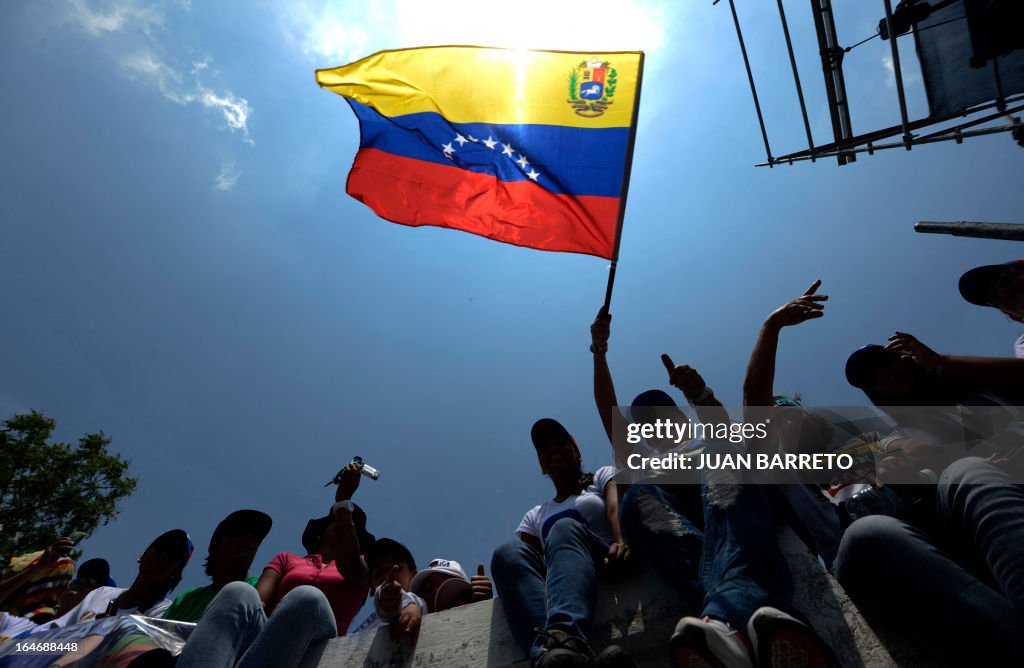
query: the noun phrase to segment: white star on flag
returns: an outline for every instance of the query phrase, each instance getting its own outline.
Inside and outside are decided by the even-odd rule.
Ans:
[[[444,154],[449,156],[450,158],[450,154],[454,152],[454,148],[453,148],[451,143],[450,143],[442,145],[442,149]]]
[[[503,154],[510,157],[514,157],[514,151],[510,144],[503,144],[504,148],[503,149]]]
[[[524,154],[520,154],[520,159],[516,161],[520,166],[524,169],[530,164],[526,158]]]
[[[494,136],[489,135],[488,139],[482,141],[488,148],[493,150],[495,146],[498,142],[492,138]]]
[[[455,140],[453,140],[459,142],[460,147],[467,143],[467,139],[460,134],[457,134]]]
[[[527,174],[528,177],[534,181],[537,181],[539,174],[539,173],[532,169]]]

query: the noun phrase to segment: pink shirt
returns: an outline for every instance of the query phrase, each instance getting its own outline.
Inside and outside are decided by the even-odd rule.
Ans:
[[[303,557],[287,552],[283,552],[276,555],[267,566],[282,576],[270,606],[271,611],[287,593],[301,585],[312,585],[325,594],[334,614],[339,636],[345,635],[350,623],[362,606],[368,595],[368,588],[349,584],[339,572],[333,561],[324,564],[319,554]]]

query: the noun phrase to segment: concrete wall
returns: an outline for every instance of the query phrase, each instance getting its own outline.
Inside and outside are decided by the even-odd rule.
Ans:
[[[512,639],[499,601],[486,601],[443,612],[425,615],[416,648],[392,645],[386,629],[339,638],[330,642],[320,662],[321,667],[355,668],[414,667],[470,667],[529,666],[528,661]],[[785,529],[780,534],[780,541],[798,586],[795,606],[812,621],[816,630],[832,647],[844,668],[914,666],[922,664],[912,653],[897,647],[886,648],[833,578],[825,572],[791,531]],[[616,643],[631,651],[642,666],[666,666],[668,640],[677,621],[684,613],[673,590],[649,570],[621,584],[602,583],[592,644],[597,652],[607,644]]]

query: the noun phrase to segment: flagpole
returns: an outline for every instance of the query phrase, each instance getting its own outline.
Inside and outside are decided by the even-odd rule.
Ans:
[[[640,102],[644,61],[645,54],[641,51],[638,66],[637,82],[634,97],[634,103],[627,151],[625,161],[625,167],[621,191],[621,199],[613,249],[604,303],[602,309],[606,314],[609,310],[612,292],[615,278],[620,245],[629,187],[635,140],[637,131],[639,106]]]

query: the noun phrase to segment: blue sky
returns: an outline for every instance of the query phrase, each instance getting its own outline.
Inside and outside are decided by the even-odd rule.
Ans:
[[[511,534],[526,509],[552,495],[529,442],[529,427],[539,416],[557,417],[578,437],[588,466],[607,464],[610,456],[592,401],[588,327],[603,298],[608,262],[596,258],[525,250],[452,231],[387,224],[344,193],[344,180],[358,145],[357,122],[342,100],[315,85],[313,69],[337,66],[380,49],[438,44],[467,44],[581,50],[644,49],[648,55],[632,179],[614,300],[610,361],[622,401],[649,387],[667,388],[660,352],[698,368],[726,404],[738,404],[744,366],[762,317],[820,277],[830,298],[826,318],[783,333],[777,386],[820,404],[852,404],[864,399],[843,381],[843,363],[851,350],[904,329],[944,352],[1008,356],[1018,329],[994,311],[968,305],[956,293],[956,280],[967,267],[1019,257],[1012,243],[919,235],[911,229],[917,219],[1021,221],[1021,150],[1006,135],[876,154],[841,169],[831,160],[772,169],[753,167],[765,157],[728,8],[705,2],[586,3],[519,2],[513,15],[505,2],[180,2],[41,0],[0,6],[0,54],[8,65],[1,75],[0,281],[5,287],[5,326],[0,329],[0,413],[37,409],[58,420],[62,439],[103,429],[141,481],[119,517],[84,543],[85,555],[107,557],[122,584],[134,577],[134,561],[155,534],[177,526],[189,531],[199,547],[181,587],[202,584],[201,557],[215,523],[234,508],[256,507],[273,515],[274,527],[255,561],[254,574],[279,550],[299,551],[304,522],[325,512],[333,499],[322,483],[357,453],[384,473],[357,492],[374,533],[407,542],[421,564],[443,555],[472,568]],[[777,15],[766,3],[738,0],[775,154],[797,150],[805,144]],[[846,57],[857,131],[899,122],[886,42],[872,41]],[[815,46],[805,3],[789,2],[789,15],[816,137],[830,137]],[[873,33],[882,7],[840,6],[840,42],[848,45]],[[927,112],[909,43],[903,48],[913,115]]]

